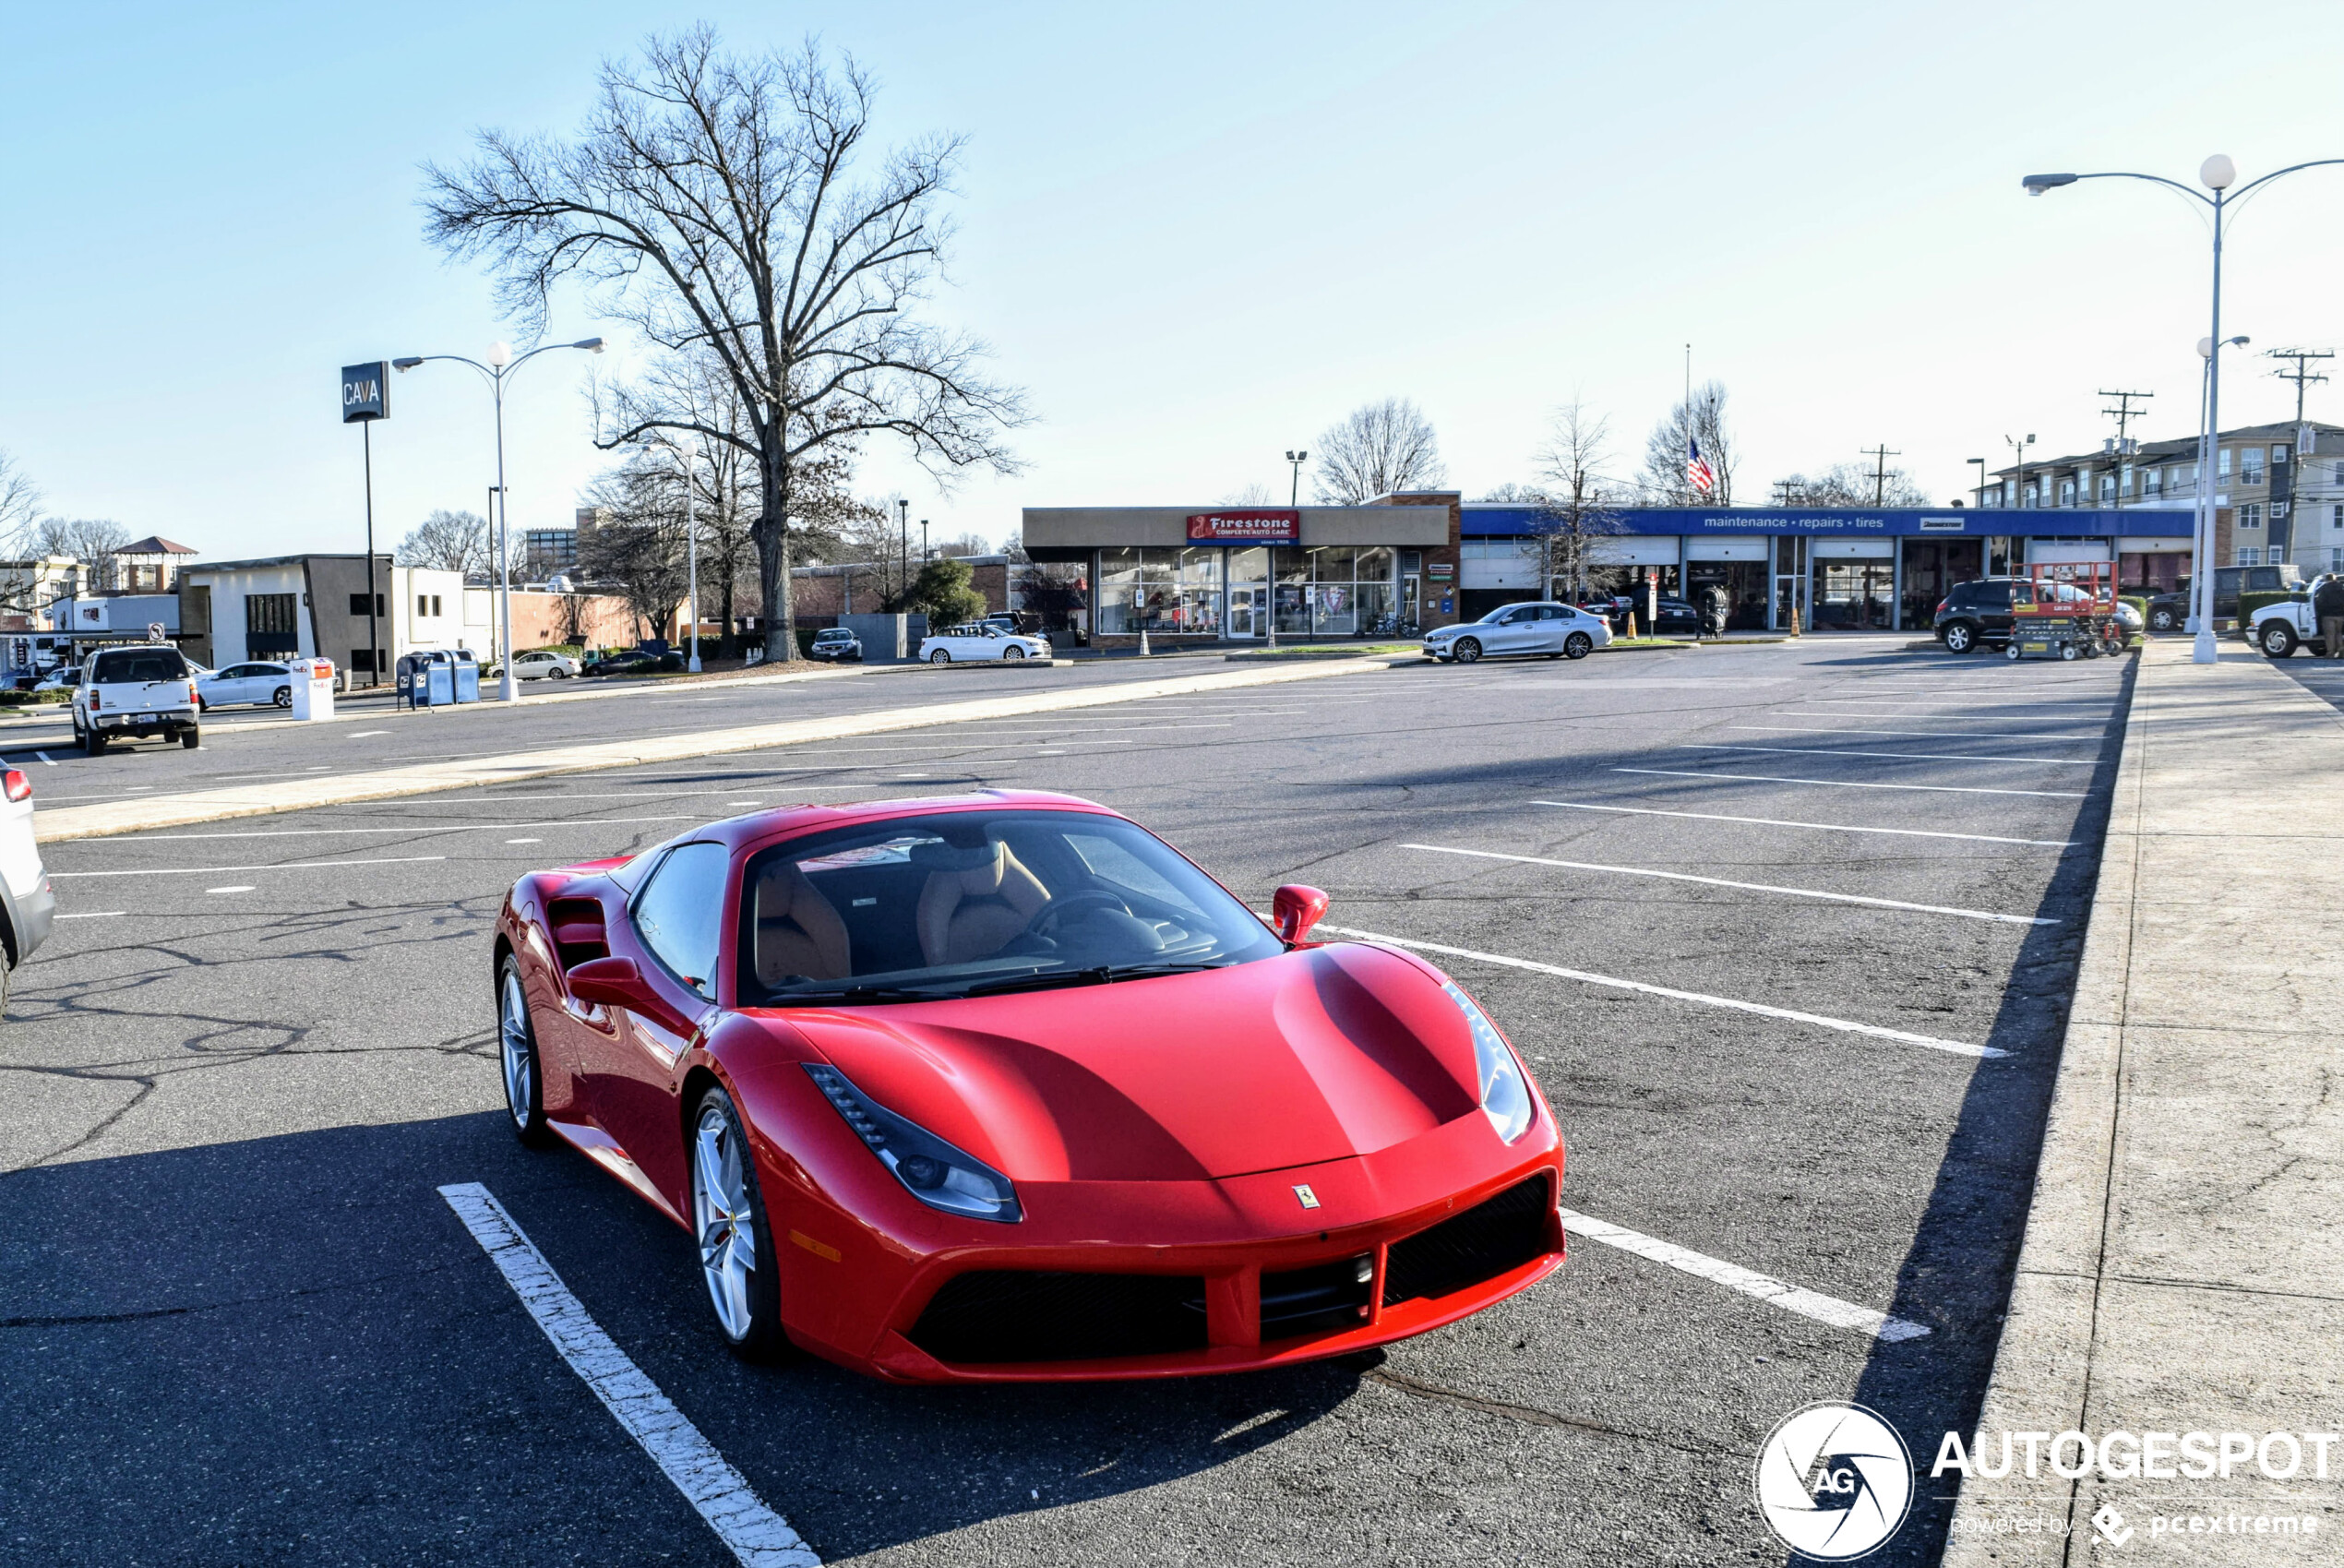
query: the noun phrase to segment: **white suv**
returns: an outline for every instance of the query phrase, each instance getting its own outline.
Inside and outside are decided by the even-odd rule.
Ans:
[[[139,644],[102,650],[91,655],[84,665],[83,678],[75,690],[72,712],[76,740],[90,756],[102,753],[110,740],[161,736],[193,749],[201,744],[196,678],[177,648],[167,644]]]
[[[5,922],[5,962],[0,964],[0,1006],[4,1006],[11,971],[25,963],[47,937],[54,917],[55,897],[34,838],[31,783],[20,770],[9,768],[0,774],[0,922]]]

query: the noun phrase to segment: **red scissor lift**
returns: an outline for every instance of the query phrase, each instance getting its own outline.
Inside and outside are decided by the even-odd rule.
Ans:
[[[2026,569],[2034,587],[2032,605],[2014,605],[2014,628],[2005,653],[2012,661],[2034,653],[2068,660],[2122,653],[2127,639],[2119,621],[2113,569],[2108,562],[2036,565]]]

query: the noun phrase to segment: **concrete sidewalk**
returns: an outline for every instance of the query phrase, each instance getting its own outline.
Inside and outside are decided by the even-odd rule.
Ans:
[[[1972,1451],[1996,1466],[2005,1431],[2020,1435],[2009,1476],[1963,1481],[1945,1563],[2043,1565],[2156,1561],[2309,1563],[2344,1562],[2344,1439],[2329,1443],[2322,1479],[2311,1435],[2344,1430],[2344,717],[2251,652],[2226,651],[2217,665],[2194,666],[2185,640],[2152,640],[2142,652],[2101,868],[2012,1301]],[[2215,1462],[2232,1433],[2227,1477],[2190,1478],[2191,1454],[2163,1451],[2171,1479],[2123,1475],[2139,1446],[2121,1437],[2100,1466],[2076,1478],[2026,1471],[2026,1441],[2067,1433],[2210,1434]],[[2300,1448],[2301,1470],[2277,1480],[2236,1449],[2278,1431],[2267,1457],[2280,1473]],[[1916,1437],[1922,1488],[1934,1454]],[[2075,1470],[2082,1454],[2072,1439],[2058,1456]]]

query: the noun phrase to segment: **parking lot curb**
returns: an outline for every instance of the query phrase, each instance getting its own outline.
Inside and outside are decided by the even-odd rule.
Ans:
[[[2334,1428],[2334,1335],[2343,1323],[2333,1250],[2293,1244],[2344,1216],[2344,1114],[2326,1107],[2337,948],[2344,916],[2292,905],[2314,928],[2279,951],[2256,939],[2258,871],[2278,861],[2327,862],[2302,833],[2249,827],[2289,775],[2228,770],[2220,752],[2257,742],[2312,777],[2335,778],[2344,759],[2344,718],[2271,667],[2237,659],[2195,667],[2186,643],[2151,644],[2136,661],[2100,866],[2004,1326],[1969,1451],[1992,1464],[2003,1436]],[[2165,1512],[2234,1513],[2255,1507],[2335,1519],[2341,1502],[2334,1466],[2315,1495],[2255,1475],[2195,1488],[2087,1472],[2071,1479],[2013,1464],[2003,1477],[1964,1478],[1943,1562],[1950,1568],[2042,1568],[2099,1561]],[[2296,1550],[2254,1561],[2325,1561],[2315,1537],[2287,1543]],[[2276,1164],[2291,1192],[2264,1197],[2267,1167]]]
[[[625,741],[539,749],[455,762],[283,781],[250,787],[194,792],[37,812],[34,836],[44,844],[447,791],[559,774],[642,765],[935,726],[1123,703],[1146,700],[1388,670],[1395,661],[1379,657],[1343,662],[1312,661],[1298,666],[1224,672],[1003,697],[933,703],[815,719],[795,720]]]

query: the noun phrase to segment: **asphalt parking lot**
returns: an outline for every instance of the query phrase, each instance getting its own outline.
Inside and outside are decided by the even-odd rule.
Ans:
[[[48,846],[67,920],[16,982],[0,1053],[0,1417],[16,1435],[0,1467],[0,1561],[31,1563],[725,1563],[733,1557],[542,1335],[437,1189],[473,1181],[494,1192],[602,1328],[822,1561],[899,1564],[1782,1562],[1750,1499],[1751,1459],[1774,1423],[1811,1400],[1857,1398],[1891,1417],[1924,1470],[1914,1517],[1873,1562],[1933,1562],[1948,1509],[1924,1474],[1939,1431],[1972,1418],[1991,1362],[2086,917],[2130,664],[1953,659],[1882,638],[1371,673]],[[1556,1277],[1467,1323],[1368,1356],[1262,1375],[1148,1384],[939,1390],[891,1389],[818,1363],[744,1368],[717,1341],[686,1237],[574,1154],[523,1151],[504,1124],[486,972],[486,932],[504,889],[523,869],[639,847],[756,805],[951,792],[980,784],[1062,789],[1107,802],[1164,834],[1258,906],[1291,880],[1332,893],[1327,927],[1416,943],[1475,993],[1530,1059],[1570,1141],[1573,1256]],[[940,700],[923,674],[802,687],[807,702]],[[45,798],[119,789],[112,758],[35,778]],[[269,730],[189,757],[280,759]],[[676,726],[749,722],[712,700]],[[554,707],[506,716],[576,737]],[[1017,677],[1130,679],[1117,668]],[[491,733],[469,715],[433,734]]]

